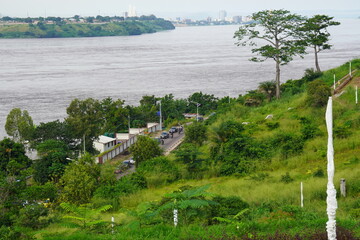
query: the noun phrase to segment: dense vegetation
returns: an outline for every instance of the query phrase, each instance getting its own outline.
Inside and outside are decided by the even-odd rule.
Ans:
[[[139,35],[146,33],[154,33],[160,31],[174,29],[173,23],[160,18],[156,18],[151,20],[127,20],[115,22],[85,23],[68,23],[61,21],[54,23],[48,23],[41,21],[36,23],[20,24],[0,25],[0,38],[54,38],[77,37],[87,37],[110,36],[116,36]]]
[[[327,98],[331,93],[331,76],[343,74],[348,67],[347,63],[341,67],[320,73],[308,69],[301,80],[289,80],[281,86],[283,98],[274,100],[271,84],[260,84],[259,88],[235,99],[218,99],[210,95],[195,93],[187,99],[176,100],[168,96],[161,98],[163,106],[182,106],[178,112],[176,107],[164,108],[167,126],[186,121],[180,113],[197,109],[192,102],[202,102],[204,113],[216,112],[203,122],[195,122],[187,127],[185,142],[170,156],[162,156],[156,145],[145,137],[138,143],[148,146],[155,155],[148,155],[139,146],[133,149],[134,157],[139,160],[136,172],[116,180],[114,170],[122,160],[115,160],[100,166],[94,164],[94,159],[88,154],[76,160],[77,137],[67,133],[74,123],[92,126],[90,117],[88,122],[81,120],[81,112],[68,111],[69,117],[79,117],[79,121],[43,123],[35,128],[33,138],[26,137],[38,150],[40,159],[33,163],[26,157],[23,145],[6,138],[0,142],[1,174],[0,195],[1,221],[0,235],[2,239],[28,239],[32,236],[44,239],[135,239],[326,239],[325,226],[326,220],[326,155],[327,135],[323,117]],[[348,185],[346,197],[338,195],[339,208],[337,213],[338,239],[359,239],[360,233],[359,217],[360,171],[360,142],[358,136],[360,132],[360,120],[359,106],[355,105],[354,89],[350,84],[341,96],[334,98],[334,123],[336,171],[335,181],[339,193],[339,178],[346,178]],[[121,101],[116,105],[113,100],[76,100],[68,107],[75,109],[73,105],[101,110],[107,105],[108,120],[116,111],[142,112],[146,109],[153,113],[147,117],[156,119],[157,99],[151,95],[142,99],[139,107],[122,106]],[[305,206],[301,209],[299,201],[300,181],[304,184]],[[177,227],[173,226],[173,209],[178,213]],[[108,124],[98,129],[104,132],[112,121],[104,121]],[[353,60],[352,65],[359,69],[360,60]],[[358,71],[352,83],[360,83]],[[115,216],[115,227],[111,227],[110,218]],[[53,131],[44,134],[47,123]]]

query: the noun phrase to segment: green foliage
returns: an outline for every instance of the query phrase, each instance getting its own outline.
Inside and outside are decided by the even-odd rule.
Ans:
[[[149,185],[154,187],[158,187],[166,184],[171,183],[179,179],[180,177],[180,173],[178,168],[174,163],[173,161],[169,161],[167,158],[162,156],[163,157],[156,157],[141,163],[137,169],[137,172],[142,174],[146,179]]]
[[[188,143],[194,144],[200,146],[201,146],[206,139],[207,139],[206,130],[207,129],[204,123],[200,122],[194,122],[194,123],[185,127],[185,142]]]
[[[328,27],[333,26],[340,25],[340,22],[332,21],[333,17],[330,17],[326,15],[316,15],[312,17],[307,19],[306,20],[303,25],[300,29],[303,33],[303,40],[305,45],[310,47],[314,50],[315,58],[315,64],[318,72],[320,72],[320,68],[318,62],[318,53],[324,50],[332,48],[330,47],[332,46],[328,43],[330,39],[330,34],[327,30]]]
[[[266,82],[261,82],[258,87],[260,91],[264,93],[266,95],[269,102],[275,97],[276,93],[276,82],[274,81],[264,81]]]
[[[199,104],[198,110],[199,114],[203,115],[212,111],[216,110],[218,98],[214,97],[214,95],[206,94],[205,94],[201,92],[196,92],[189,96],[187,100],[189,104],[187,109],[185,110],[188,112],[196,113],[197,111],[197,104]]]
[[[34,179],[39,183],[43,184],[50,180],[57,182],[63,174],[66,166],[70,162],[66,158],[71,155],[68,146],[64,142],[53,140],[47,140],[37,145],[36,149],[40,158],[34,164]]]
[[[213,205],[211,208],[210,213],[211,211],[211,217],[217,217],[228,218],[235,217],[239,213],[244,210],[248,208],[249,208],[249,204],[242,200],[240,197],[234,196],[225,197],[221,196],[216,196],[211,200],[218,203],[217,205]]]
[[[191,187],[184,190],[179,190],[169,194],[166,194],[154,212],[154,216],[155,215],[161,214],[163,220],[170,222],[172,221],[173,217],[172,213],[174,209],[178,209],[178,218],[180,224],[187,224],[202,216],[201,210],[207,207],[217,204],[216,202],[205,199],[213,195],[206,190],[211,186],[206,185],[194,188]]]
[[[134,144],[130,147],[130,151],[133,155],[133,157],[136,162],[137,167],[140,163],[162,155],[162,149],[161,149],[156,141],[148,137],[144,136],[137,136],[137,140],[135,144]]]
[[[257,46],[258,42],[254,41],[254,39],[258,39],[265,40],[265,44],[259,47],[252,48],[252,53],[258,55],[250,60],[257,62],[261,62],[267,59],[273,59],[276,64],[276,97],[280,98],[280,65],[284,65],[292,61],[293,57],[297,55],[301,55],[305,53],[305,48],[299,42],[299,28],[304,20],[300,15],[293,14],[286,10],[280,9],[282,10],[272,10],[270,11],[266,10],[257,12],[252,15],[253,23],[251,24],[242,25],[233,37],[238,39],[238,46],[244,46],[248,45],[253,46]]]
[[[294,154],[298,154],[302,152],[305,144],[303,138],[293,133],[278,133],[272,140],[272,145],[275,146],[280,147],[281,153],[284,158],[287,158],[294,155]]]
[[[70,128],[68,124],[65,122],[61,122],[58,120],[54,121],[45,123],[41,123],[37,126],[36,127],[34,131],[32,142],[35,146],[34,147],[36,148],[36,145],[47,140],[54,140],[61,141],[67,144],[70,149],[74,149],[75,145],[73,133]]]
[[[203,168],[202,164],[204,160],[200,157],[201,154],[198,149],[197,146],[189,143],[183,143],[180,148],[177,150],[175,152],[176,161],[180,162],[186,165],[186,168],[190,177],[197,177],[197,178],[201,176],[200,173],[203,169]]]
[[[294,181],[294,179],[290,176],[289,172],[286,172],[286,174],[281,176],[281,177],[280,181],[284,183],[289,183]]]
[[[5,125],[5,129],[8,135],[13,137],[15,141],[22,140],[20,141],[27,140],[31,140],[34,129],[34,125],[32,119],[29,114],[26,110],[23,111],[22,112],[20,108],[15,108],[10,111],[10,112],[7,117],[6,123]]]
[[[85,19],[87,23],[81,23],[71,24],[67,23],[60,18],[47,18],[47,20],[55,22],[54,24],[50,24],[40,21],[36,25],[32,24],[27,25],[19,24],[15,24],[11,25],[7,24],[0,27],[0,38],[56,38],[81,37],[117,36],[138,35],[145,33],[152,33],[165,30],[170,30],[174,29],[173,24],[169,21],[159,18],[152,20],[139,20],[135,21],[129,20],[118,22],[110,22],[106,21],[97,24],[93,24],[95,19],[94,17],[89,17]],[[108,17],[101,17],[102,21]]]
[[[36,203],[34,204],[28,205],[21,209],[15,223],[20,226],[27,227],[34,229],[39,229],[45,227],[48,223],[48,221],[41,217],[45,217],[48,215],[49,211],[47,208],[42,205]]]
[[[24,147],[21,143],[17,143],[7,138],[4,138],[0,143],[0,176],[1,174],[2,173],[12,175],[17,175],[19,174],[21,170],[23,170],[31,165],[31,160],[26,156]]]
[[[65,211],[70,213],[72,215],[67,215],[62,218],[72,220],[66,226],[73,227],[84,229],[91,231],[98,231],[99,229],[100,228],[109,223],[105,221],[100,219],[99,215],[103,212],[105,212],[112,208],[112,206],[111,205],[107,205],[94,209],[88,207],[84,205],[80,206],[78,206],[68,203],[64,202],[60,204],[60,207],[64,209]]]
[[[94,159],[90,155],[86,154],[81,158],[79,160],[72,163],[66,168],[65,172],[60,181],[60,182],[63,187],[60,197],[61,201],[77,204],[82,204],[87,203],[91,200],[93,193],[97,188],[98,178],[100,174],[99,167],[100,166],[96,165]]]
[[[66,123],[70,126],[75,135],[79,139],[83,139],[83,136],[87,137],[85,141],[87,144],[87,151],[91,152],[95,151],[93,149],[92,143],[102,132],[104,122],[103,119],[102,107],[100,101],[89,98],[85,100],[74,99],[71,103],[67,110],[68,117],[65,119]]]
[[[326,105],[328,101],[329,96],[331,96],[331,91],[330,87],[326,85],[323,81],[320,80],[316,80],[308,84],[307,91],[308,96],[307,97],[307,102],[310,106],[315,107],[322,107]]]
[[[301,125],[301,131],[302,137],[305,141],[306,140],[312,139],[320,134],[320,131],[318,127],[313,121],[308,118],[304,117],[299,118]]]
[[[250,106],[255,107],[259,106],[264,102],[265,98],[265,96],[263,92],[260,92],[256,90],[250,90],[252,91],[248,91],[248,92],[244,97],[245,102],[244,103],[245,106]]]
[[[280,124],[279,122],[278,122],[269,121],[265,123],[269,130],[273,130],[279,128]]]
[[[340,139],[344,139],[350,136],[352,133],[349,126],[347,125],[338,125],[336,126],[335,126],[333,130],[334,134],[335,137]]]
[[[110,199],[114,199],[134,193],[142,189],[147,188],[147,182],[145,178],[142,173],[133,173],[133,174],[120,178],[117,182],[113,183],[109,183],[100,185],[96,190],[94,194],[94,196],[95,196],[99,198]]]

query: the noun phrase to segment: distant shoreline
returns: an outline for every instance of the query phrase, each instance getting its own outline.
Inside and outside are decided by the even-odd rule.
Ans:
[[[143,35],[143,34],[175,29],[175,26],[169,21],[161,19],[154,20],[134,21],[136,20],[118,22],[100,23],[71,23],[61,24],[37,22],[38,23],[0,23],[0,38],[7,39],[32,38],[60,38],[83,37],[121,36]]]

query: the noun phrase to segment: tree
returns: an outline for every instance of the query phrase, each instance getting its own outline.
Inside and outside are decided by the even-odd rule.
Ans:
[[[156,141],[148,137],[144,136],[138,136],[137,139],[136,143],[134,144],[130,147],[130,151],[133,155],[133,157],[136,162],[137,167],[140,163],[145,161],[162,155],[162,149],[161,149]]]
[[[87,203],[91,200],[93,193],[96,189],[98,185],[98,180],[100,173],[99,166],[95,162],[93,158],[88,153],[78,160],[72,163],[66,168],[65,172],[60,181],[60,182],[63,187],[60,198],[62,202],[67,202],[75,204],[82,204]]]
[[[275,81],[264,81],[266,82],[261,82],[258,87],[260,91],[264,93],[267,96],[269,103],[275,95],[276,93],[276,85]]]
[[[74,99],[71,103],[67,110],[68,117],[65,120],[69,125],[77,138],[83,140],[84,136],[86,144],[86,150],[93,153],[93,142],[98,136],[102,134],[104,123],[104,117],[101,104],[99,101],[91,98],[89,98],[85,100]]]
[[[207,139],[206,132],[206,127],[203,123],[199,122],[194,122],[193,124],[186,126],[185,137],[185,142],[190,143],[192,143],[199,146],[203,144],[203,142]]]
[[[307,88],[307,101],[310,106],[317,107],[321,107],[326,105],[328,101],[329,96],[331,96],[331,88],[325,84],[322,80],[318,79],[310,83],[309,84]]]
[[[70,152],[68,146],[64,143],[60,141],[52,140],[47,140],[42,143],[38,145],[36,149],[40,158],[35,162],[33,167],[34,169],[34,179],[39,183],[43,184],[50,180],[57,182],[63,174],[66,166],[70,162],[66,158],[70,156]]]
[[[201,153],[195,145],[188,143],[183,143],[180,148],[175,152],[176,160],[185,164],[187,169],[190,174],[195,174],[196,176],[201,169],[201,167],[203,160],[199,156]]]
[[[3,172],[12,175],[18,175],[21,170],[26,168],[30,166],[31,164],[31,160],[27,157],[25,153],[25,149],[23,145],[19,143],[17,143],[8,138],[3,139],[5,140],[0,141],[0,173]]]
[[[274,60],[276,64],[276,75],[275,79],[276,83],[276,97],[280,99],[280,66],[288,63],[293,60],[293,56],[305,54],[305,47],[300,42],[300,33],[299,29],[304,20],[301,16],[295,14],[291,14],[290,11],[284,10],[265,10],[253,14],[252,17],[255,23],[241,26],[238,31],[235,32],[234,38],[238,39],[237,46],[244,46],[248,45],[253,46],[257,46],[258,42],[253,41],[256,39],[265,42],[261,47],[255,48],[252,49],[252,53],[256,53],[259,57],[254,57],[249,60],[256,62],[261,62],[270,58]]]
[[[29,114],[26,110],[23,111],[22,112],[20,108],[15,108],[10,111],[10,112],[7,117],[6,123],[5,125],[5,129],[8,135],[13,137],[14,140],[27,140],[31,139],[34,129],[34,125],[32,119]]]
[[[197,104],[200,104],[199,109],[198,107],[199,113],[200,114],[205,114],[211,111],[212,110],[216,110],[217,108],[217,104],[218,98],[214,97],[214,95],[204,94],[201,92],[196,92],[189,96],[188,99],[189,105],[187,111],[190,112],[196,112],[197,110]]]
[[[328,27],[333,26],[340,25],[340,22],[332,21],[333,17],[330,17],[326,15],[315,15],[305,21],[301,29],[304,34],[303,36],[305,45],[313,48],[315,56],[315,64],[317,72],[321,72],[318,60],[318,53],[324,50],[332,48],[330,44],[328,44],[330,35],[327,30]]]
[[[74,149],[75,145],[75,141],[74,139],[75,137],[69,126],[66,122],[61,122],[58,120],[54,121],[45,123],[40,123],[35,129],[32,142],[35,143],[35,147],[37,146],[36,145],[47,140],[54,140],[61,141],[67,144],[70,149]]]

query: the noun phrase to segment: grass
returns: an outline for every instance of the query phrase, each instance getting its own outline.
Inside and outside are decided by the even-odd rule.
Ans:
[[[292,234],[301,233],[307,230],[324,230],[327,219],[326,210],[326,204],[327,132],[324,119],[325,108],[316,109],[307,107],[306,102],[306,93],[301,93],[294,96],[287,97],[256,108],[250,108],[234,104],[232,108],[211,125],[210,129],[219,125],[224,119],[252,123],[245,126],[246,131],[259,140],[266,140],[281,132],[301,134],[301,128],[300,117],[306,117],[312,120],[319,128],[319,134],[312,139],[306,141],[303,152],[285,159],[280,152],[276,152],[259,167],[258,171],[244,177],[215,177],[217,173],[216,165],[211,166],[203,179],[183,179],[167,185],[158,186],[154,184],[149,188],[120,198],[122,211],[104,213],[101,218],[108,221],[113,215],[118,226],[114,235],[90,235],[81,231],[73,232],[63,228],[58,223],[36,233],[36,238],[45,233],[51,234],[45,239],[198,239],[226,239],[246,233],[257,233],[265,235],[279,231]],[[209,192],[223,196],[237,196],[249,203],[253,220],[243,221],[239,229],[232,225],[224,225],[220,224],[210,226],[192,225],[175,228],[169,225],[159,224],[148,226],[140,226],[134,222],[135,218],[128,215],[125,210],[131,211],[136,209],[138,205],[145,202],[160,201],[165,194],[173,192],[183,186],[199,186],[211,184]],[[354,88],[350,86],[345,89],[345,93],[338,98],[334,98],[334,126],[350,126],[351,134],[344,137],[334,139],[336,168],[334,182],[338,195],[337,221],[339,225],[355,232],[360,236],[360,225],[352,211],[360,208],[360,111],[360,107],[354,104]],[[300,206],[300,181],[304,186],[304,208],[299,212],[300,216],[290,214],[285,211],[285,207],[295,208]],[[346,198],[340,196],[339,184],[341,178],[346,178],[348,193]],[[346,64],[337,69],[328,71],[321,78],[327,79],[334,72],[339,75],[346,72]],[[209,156],[209,141],[199,149],[203,152],[203,157]],[[279,128],[272,130],[265,125],[269,121],[279,122]],[[287,183],[280,180],[287,172],[293,180]],[[120,158],[107,164],[114,166],[124,159]],[[271,120],[264,120],[270,113],[275,117]],[[354,66],[360,66],[360,61],[353,61]],[[174,161],[174,155],[170,155],[169,160]],[[321,169],[324,175],[321,176]],[[320,177],[316,177],[316,172]]]

